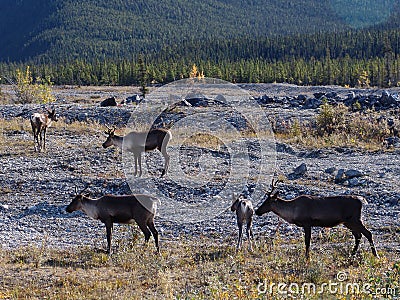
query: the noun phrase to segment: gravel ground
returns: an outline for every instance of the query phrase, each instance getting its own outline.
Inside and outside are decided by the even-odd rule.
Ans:
[[[18,130],[4,129],[0,144],[1,148],[0,155],[2,166],[0,173],[0,248],[14,248],[20,246],[45,244],[50,247],[59,248],[80,247],[86,245],[99,248],[105,248],[105,230],[103,225],[79,212],[67,215],[65,208],[72,198],[76,187],[82,188],[89,182],[89,190],[94,197],[107,193],[122,194],[130,192],[124,172],[124,163],[120,151],[111,148],[103,149],[100,144],[106,139],[102,133],[104,123],[122,125],[128,121],[132,107],[98,108],[98,102],[110,95],[122,100],[129,95],[129,90],[116,88],[85,90],[59,87],[56,91],[58,101],[57,110],[66,121],[66,126],[56,126],[48,130],[48,150],[44,153],[34,153],[31,133],[27,125]],[[400,179],[399,150],[388,151],[366,152],[343,148],[304,150],[276,142],[276,171],[290,178],[281,186],[282,194],[288,199],[305,192],[320,195],[351,193],[365,196],[369,203],[364,209],[364,220],[375,236],[377,247],[400,251],[400,242],[398,238],[400,203]],[[136,179],[135,184],[144,190],[150,190],[155,186],[164,194],[172,195],[176,201],[190,201],[196,193],[204,207],[209,199],[214,199],[225,187],[232,172],[241,172],[241,168],[231,169],[226,147],[215,151],[188,146],[184,153],[186,158],[182,163],[185,174],[193,174],[193,183],[199,187],[189,190],[182,184],[178,184],[172,174],[163,179],[158,178],[163,157],[157,152],[146,153],[145,160],[148,171],[142,179]],[[167,215],[177,212],[160,210],[156,223],[161,233],[161,241],[170,240],[187,235],[209,235],[221,240],[234,241],[237,233],[234,214],[229,211],[230,198],[220,202],[205,221],[188,223],[180,222]],[[333,87],[300,87],[289,85],[241,85],[255,96],[265,94],[272,96],[295,95],[334,90],[339,93],[346,93],[348,89]],[[258,238],[269,238],[275,231],[279,218],[271,213],[266,216],[254,218],[254,231]],[[267,115],[282,115],[287,118],[297,117],[308,118],[315,116],[315,110],[282,109],[275,106],[263,109]],[[13,121],[19,113],[39,108],[34,105],[1,105],[0,117]],[[363,176],[339,185],[334,182],[334,176],[339,169],[359,171]],[[203,166],[217,164],[216,169],[218,174],[206,180],[195,176]],[[240,159],[240,163],[248,164],[256,169],[260,156],[260,152],[249,147],[251,155]],[[301,230],[289,224],[283,224],[280,229],[281,234],[288,237],[301,237]],[[125,225],[116,225],[115,230],[115,239],[124,238],[130,234]],[[303,163],[307,164],[307,172],[300,176],[293,175],[293,170]],[[172,153],[182,153],[182,147],[176,142],[169,146]],[[78,129],[70,130],[68,124],[75,121],[83,121]],[[258,177],[268,186],[270,177],[262,175]],[[248,186],[250,192],[256,183],[249,179]],[[330,168],[336,168],[332,175],[325,171]],[[84,127],[90,122],[90,130]]]

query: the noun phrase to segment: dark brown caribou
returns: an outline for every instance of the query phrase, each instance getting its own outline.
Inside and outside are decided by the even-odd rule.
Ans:
[[[159,252],[158,232],[154,223],[154,218],[159,200],[152,196],[143,194],[123,195],[105,195],[97,199],[92,199],[84,195],[80,191],[74,198],[71,203],[67,206],[66,210],[69,214],[78,210],[82,211],[91,218],[98,220],[105,224],[106,228],[107,242],[107,253],[111,253],[111,242],[113,226],[114,223],[129,224],[136,222],[139,227],[144,234],[145,238],[145,242],[146,244],[152,235],[153,235],[157,252]]]
[[[320,197],[307,195],[301,195],[291,200],[284,200],[278,197],[279,193],[274,191],[278,182],[272,181],[270,193],[266,193],[266,199],[256,211],[256,215],[260,216],[271,211],[288,222],[303,228],[305,233],[306,257],[309,258],[309,252],[311,236],[311,227],[333,227],[337,225],[342,224],[350,229],[355,239],[355,245],[352,251],[353,256],[359,247],[360,240],[363,234],[367,238],[370,244],[373,255],[378,256],[374,245],[371,232],[364,226],[361,220],[361,211],[363,202],[366,202],[362,196],[348,195]]]

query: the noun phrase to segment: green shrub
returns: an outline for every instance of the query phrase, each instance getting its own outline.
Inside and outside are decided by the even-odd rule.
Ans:
[[[346,106],[341,103],[335,107],[326,102],[325,102],[320,106],[320,111],[316,119],[317,132],[321,136],[330,135],[336,132],[344,130],[346,126],[345,121],[348,110]]]

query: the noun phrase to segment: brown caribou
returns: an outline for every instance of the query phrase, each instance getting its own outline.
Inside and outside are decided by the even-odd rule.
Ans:
[[[145,238],[145,242],[146,244],[152,235],[153,235],[157,252],[159,252],[158,232],[155,226],[154,222],[157,206],[160,202],[158,199],[152,196],[143,194],[123,195],[105,195],[97,199],[92,199],[84,195],[80,191],[74,198],[71,203],[67,206],[66,211],[69,213],[79,210],[83,211],[87,215],[92,218],[100,221],[105,224],[106,228],[107,242],[107,253],[111,254],[111,242],[113,226],[114,223],[129,224],[136,222],[139,227],[144,234]]]
[[[363,197],[352,195],[330,196],[322,197],[306,195],[301,195],[291,200],[284,200],[278,197],[279,193],[274,191],[278,182],[272,181],[270,192],[266,193],[266,199],[256,211],[256,215],[260,216],[271,211],[283,219],[304,229],[305,235],[306,257],[309,258],[309,252],[311,236],[311,227],[333,227],[337,225],[342,224],[350,229],[355,239],[355,245],[352,251],[353,256],[359,247],[360,240],[363,234],[367,238],[370,244],[373,255],[378,257],[372,238],[372,233],[362,224],[361,217],[362,204],[367,201]]]
[[[108,130],[104,132],[107,134],[107,140],[102,145],[104,149],[111,146],[115,146],[134,154],[135,164],[135,168],[134,177],[138,174],[139,178],[142,174],[141,157],[143,152],[151,151],[156,149],[159,150],[165,159],[164,168],[162,172],[161,177],[167,173],[169,166],[170,157],[166,150],[167,145],[172,136],[171,132],[169,130],[161,128],[151,130],[147,132],[139,132],[133,131],[124,136],[115,135],[115,128],[110,129],[107,126]],[[137,171],[137,167],[139,164],[139,174]]]
[[[54,108],[51,110],[46,110],[46,113],[35,113],[31,115],[30,120],[34,138],[34,150],[40,152],[43,146],[45,152],[46,136],[47,128],[50,127],[53,121],[57,122],[59,120]]]
[[[244,223],[246,223],[246,232],[249,244],[249,249],[252,250],[251,241],[253,237],[252,226],[252,219],[254,212],[253,206],[251,201],[240,196],[239,197],[233,193],[232,196],[232,200],[231,211],[236,213],[238,229],[239,229],[239,235],[236,250],[237,252],[240,248],[242,243],[242,228]]]

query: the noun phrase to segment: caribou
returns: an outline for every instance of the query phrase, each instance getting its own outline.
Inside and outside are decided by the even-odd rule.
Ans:
[[[162,177],[168,172],[170,157],[166,150],[167,145],[172,136],[171,132],[169,130],[161,128],[151,130],[147,132],[139,132],[133,131],[124,136],[119,136],[115,134],[115,127],[110,129],[107,125],[107,132],[106,130],[107,140],[102,144],[103,148],[114,146],[118,147],[123,150],[133,153],[135,161],[135,167],[134,176],[138,175],[140,177],[142,174],[141,157],[143,152],[151,151],[156,149],[160,151],[163,156],[165,161],[161,176]],[[137,169],[139,164],[139,174]]]
[[[53,121],[57,122],[59,120],[54,108],[51,110],[46,109],[46,113],[35,113],[31,115],[30,120],[31,125],[33,133],[34,141],[34,150],[40,152],[41,152],[42,146],[45,152],[46,146],[45,148],[46,140],[46,132],[48,127],[50,127]]]
[[[242,243],[242,228],[244,223],[246,223],[246,232],[249,244],[249,249],[252,250],[251,241],[253,237],[252,226],[252,219],[254,212],[253,206],[251,201],[242,197],[242,196],[238,197],[233,192],[232,196],[232,200],[231,211],[236,213],[238,229],[239,229],[239,235],[236,250],[237,252],[240,248]]]
[[[352,195],[330,196],[322,197],[306,195],[301,195],[291,200],[284,200],[279,197],[279,192],[274,192],[279,180],[274,183],[274,179],[271,184],[271,191],[266,193],[266,199],[256,211],[256,215],[260,216],[271,211],[288,222],[304,229],[305,236],[306,258],[309,259],[309,252],[311,236],[311,227],[333,227],[337,225],[342,224],[350,230],[355,238],[355,245],[352,251],[352,256],[357,252],[362,234],[366,237],[370,244],[371,250],[374,256],[378,257],[373,241],[372,234],[363,224],[361,220],[361,216],[362,204],[367,202],[363,197]]]
[[[75,194],[76,195],[70,204],[66,208],[66,212],[71,213],[78,210],[82,211],[87,215],[93,219],[99,220],[106,225],[107,247],[107,253],[111,255],[111,242],[113,226],[114,223],[129,224],[136,222],[143,233],[145,237],[145,245],[149,240],[152,234],[153,235],[157,252],[159,252],[159,247],[158,232],[155,226],[154,222],[157,206],[160,202],[158,199],[152,196],[143,194],[123,195],[110,195],[108,194],[96,199],[92,199],[87,196],[82,194],[84,191]]]

